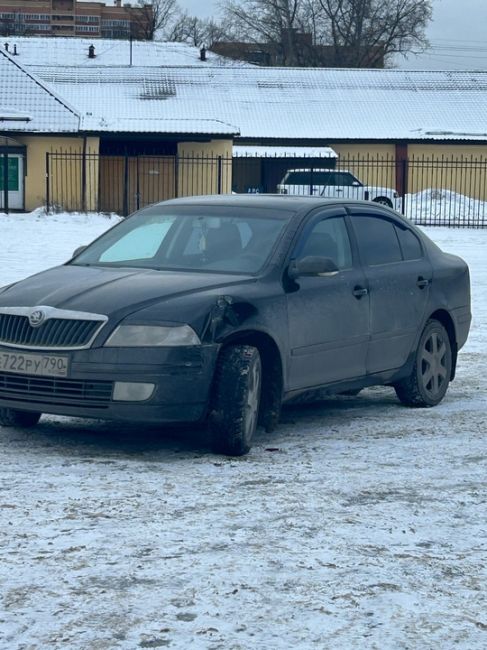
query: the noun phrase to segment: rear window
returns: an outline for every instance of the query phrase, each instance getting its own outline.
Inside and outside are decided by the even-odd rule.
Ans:
[[[397,234],[401,247],[404,260],[416,260],[423,257],[423,251],[419,240],[415,234],[408,229],[403,229],[396,227]]]

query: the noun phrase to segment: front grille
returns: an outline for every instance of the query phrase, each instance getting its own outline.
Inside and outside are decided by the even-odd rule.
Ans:
[[[31,349],[56,349],[60,350],[75,349],[80,349],[89,347],[99,331],[108,320],[106,315],[59,309],[48,306],[36,306],[34,307],[0,307],[0,344],[16,347]]]
[[[113,383],[108,381],[72,380],[0,373],[0,398],[33,402],[48,402],[52,404],[57,404],[77,406],[83,406],[91,408],[107,408],[111,400]]]
[[[7,314],[0,314],[0,342],[9,344],[43,348],[48,347],[65,347],[69,348],[87,345],[100,323],[96,321],[70,320],[64,319],[50,319],[35,329],[31,326],[27,317]]]

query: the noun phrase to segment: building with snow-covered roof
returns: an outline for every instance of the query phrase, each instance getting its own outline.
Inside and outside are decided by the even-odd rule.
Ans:
[[[101,38],[94,40],[90,37],[73,39],[68,37],[46,38],[22,36],[10,36],[3,39],[1,46],[14,56],[19,63],[25,66],[69,66],[95,68],[106,66],[134,66],[138,67],[191,66],[205,67],[222,66],[241,67],[248,64],[233,60],[206,50],[203,57],[200,48],[185,43],[153,41],[144,40],[131,42],[125,39],[107,39]],[[91,57],[89,50],[93,46]]]
[[[31,159],[31,151],[56,152],[74,151],[97,158],[97,166],[82,178],[95,177],[105,193],[112,175],[126,180],[145,157],[152,192],[130,188],[129,197],[138,196],[136,203],[126,201],[128,208],[138,205],[141,194],[145,202],[181,193],[180,160],[201,157],[223,162],[227,175],[222,183],[201,180],[215,174],[215,162],[191,171],[195,179],[188,192],[233,189],[243,191],[254,188],[273,191],[287,169],[311,166],[334,167],[338,155],[351,169],[355,159],[387,160],[387,179],[373,182],[404,191],[405,183],[403,162],[409,159],[485,157],[487,153],[487,72],[288,68],[264,68],[230,63],[217,59],[199,60],[197,49],[177,44],[137,43],[133,53],[133,65],[127,64],[127,42],[97,41],[95,59],[87,57],[87,42],[80,39],[25,39],[17,42],[17,54],[2,52],[0,104],[4,111],[0,132],[22,143],[30,138],[50,134],[49,147],[27,147],[26,156]],[[39,192],[30,193],[30,179],[26,179],[26,207],[40,204]],[[433,185],[428,170],[421,179],[411,180],[409,189]],[[45,94],[46,109],[32,95],[34,86]],[[156,191],[160,179],[173,190]],[[164,159],[164,166],[156,170],[154,158]],[[187,55],[193,57],[190,65],[184,64]],[[52,140],[65,133],[64,141]],[[355,173],[361,177],[361,170],[353,166]]]

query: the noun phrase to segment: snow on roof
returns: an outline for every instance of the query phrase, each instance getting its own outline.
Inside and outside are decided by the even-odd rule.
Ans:
[[[130,40],[76,38],[68,37],[17,37],[7,36],[2,42],[9,43],[9,51],[13,52],[15,44],[17,53],[15,57],[22,65],[77,66],[89,66],[89,67],[130,65]],[[187,66],[196,65],[203,68],[217,66],[235,66],[250,65],[206,51],[206,61],[200,61],[200,49],[185,43],[150,41],[132,41],[132,65],[148,67],[175,66]],[[88,48],[93,45],[95,49],[95,58],[88,58]]]
[[[295,146],[265,146],[243,145],[233,145],[233,157],[275,157],[279,158],[294,157],[303,157],[338,158],[336,153],[331,147],[317,147]]]
[[[77,132],[79,127],[79,116],[66,102],[33,75],[24,69],[6,53],[0,50],[0,104],[1,108],[0,113],[1,127],[2,131],[51,132]]]
[[[22,112],[8,108],[0,107],[0,121],[28,121],[32,120],[32,116],[24,112]]]
[[[201,125],[217,120],[217,124],[230,125],[244,138],[262,139],[387,140],[485,140],[484,126],[487,112],[487,72],[431,72],[391,70],[237,67],[111,67],[29,66],[83,114],[82,129],[97,132],[120,130],[160,132],[179,121],[184,133],[199,133]]]

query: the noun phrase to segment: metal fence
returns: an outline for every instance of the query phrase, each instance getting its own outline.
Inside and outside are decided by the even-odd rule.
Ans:
[[[286,193],[332,197],[362,198],[388,203],[418,225],[441,225],[453,227],[487,227],[487,158],[477,157],[428,157],[401,159],[390,157],[343,157],[339,158],[271,157],[173,156],[137,155],[113,156],[90,153],[55,152],[46,155],[46,202],[48,210],[113,212],[125,215],[150,204],[171,198],[204,194],[241,193]],[[284,180],[291,169],[295,171],[294,177],[303,180],[291,185]],[[326,172],[334,169],[333,180]]]

